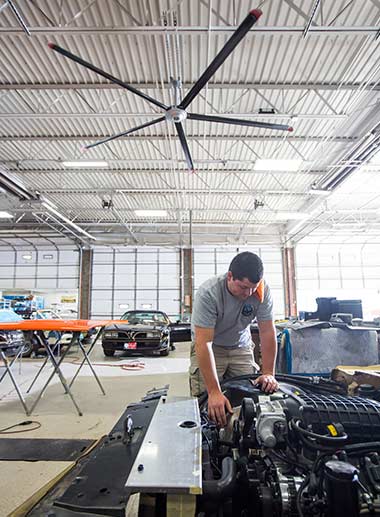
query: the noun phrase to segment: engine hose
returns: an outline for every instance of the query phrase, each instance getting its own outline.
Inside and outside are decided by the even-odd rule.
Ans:
[[[310,439],[314,439],[320,443],[325,445],[336,446],[342,445],[348,440],[348,436],[345,432],[340,436],[335,437],[326,435],[321,435],[305,429],[301,427],[301,421],[293,418],[290,421],[291,428],[296,432]]]
[[[308,377],[293,375],[279,374],[275,376],[278,381],[297,385],[306,389],[318,391],[323,391],[335,394],[341,392],[347,393],[342,384],[334,380],[319,378],[319,384],[315,384],[313,377]],[[220,383],[221,389],[228,387],[228,383],[234,381],[249,380],[253,380],[259,377],[261,374],[256,374],[252,373],[252,374],[238,376],[224,380]],[[206,391],[198,397],[199,406],[202,407],[208,398],[208,393]]]
[[[203,496],[209,497],[215,499],[223,499],[231,495],[235,487],[236,479],[236,465],[234,460],[230,457],[225,457],[222,461],[222,473],[220,479],[214,480],[203,480],[202,486]]]
[[[354,454],[358,452],[361,453],[371,452],[375,452],[380,450],[380,444],[379,440],[374,442],[365,442],[356,444],[352,444],[344,446],[342,449],[348,453],[346,454]]]

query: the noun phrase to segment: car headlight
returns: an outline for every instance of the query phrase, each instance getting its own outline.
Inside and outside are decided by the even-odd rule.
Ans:
[[[118,338],[118,333],[117,331],[113,332],[114,331],[104,332],[104,337],[109,338]]]

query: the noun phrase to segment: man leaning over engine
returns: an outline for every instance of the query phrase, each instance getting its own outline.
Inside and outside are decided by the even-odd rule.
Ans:
[[[209,417],[219,425],[226,425],[226,411],[232,412],[231,404],[221,391],[219,380],[256,372],[260,369],[254,360],[250,324],[255,317],[258,324],[262,355],[262,371],[256,382],[265,393],[272,393],[278,389],[278,384],[274,376],[277,348],[276,335],[273,319],[273,305],[270,290],[263,277],[263,264],[259,256],[250,252],[243,252],[234,257],[226,274],[209,279],[200,286],[195,299],[192,315],[192,334],[193,340],[191,352],[190,377],[191,395],[198,396],[207,388]]]

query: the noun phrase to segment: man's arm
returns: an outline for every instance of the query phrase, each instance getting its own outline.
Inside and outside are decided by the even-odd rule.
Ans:
[[[233,411],[229,401],[222,393],[219,382],[216,368],[214,355],[212,349],[212,343],[214,335],[214,329],[210,328],[205,328],[194,326],[195,342],[195,349],[200,370],[204,380],[208,394],[208,414],[211,420],[222,426],[226,425],[226,418],[225,407],[229,413]]]
[[[274,376],[275,374],[275,364],[277,352],[277,344],[275,327],[272,320],[266,321],[259,321],[258,324],[261,347],[262,363],[262,374],[257,378],[256,383],[260,384],[263,391],[271,393],[278,389],[278,384]]]

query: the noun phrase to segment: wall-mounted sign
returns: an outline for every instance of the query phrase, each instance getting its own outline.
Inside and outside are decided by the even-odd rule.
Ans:
[[[61,303],[76,303],[77,301],[76,297],[74,296],[70,296],[66,295],[68,296],[61,296]]]

